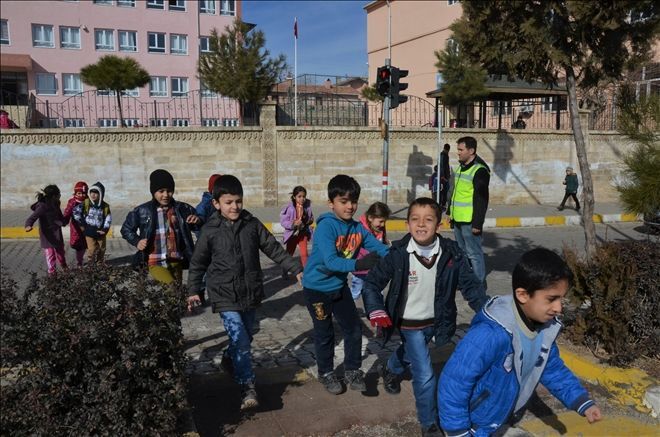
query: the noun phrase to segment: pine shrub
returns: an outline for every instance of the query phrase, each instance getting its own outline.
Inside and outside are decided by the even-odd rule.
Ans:
[[[180,320],[185,297],[176,291],[180,288],[161,286],[127,267],[99,267],[58,274],[57,278],[33,279],[24,292],[19,292],[16,284],[3,272],[1,276],[1,365],[4,371],[1,404],[0,434],[9,436],[46,435],[105,435],[109,436],[138,435],[172,435],[176,433],[177,421],[186,406],[185,377],[185,358]]]
[[[600,245],[589,262],[579,258],[572,250],[565,249],[564,254],[574,274],[574,286],[569,296],[572,304],[567,309],[564,320],[567,326],[568,337],[574,342],[583,344],[596,351],[601,348],[607,352],[607,361],[614,365],[628,365],[638,357],[660,358],[660,258],[660,242],[650,241],[609,242]]]

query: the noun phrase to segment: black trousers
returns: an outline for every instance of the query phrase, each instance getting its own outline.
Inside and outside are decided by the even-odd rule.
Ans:
[[[564,197],[560,205],[560,208],[564,208],[564,206],[566,202],[569,197],[572,197],[575,203],[576,209],[579,210],[580,208],[580,204],[578,199],[576,195],[576,193],[572,193],[566,192]]]

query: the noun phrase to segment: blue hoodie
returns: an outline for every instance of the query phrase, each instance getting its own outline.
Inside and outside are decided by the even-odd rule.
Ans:
[[[348,273],[356,270],[356,258],[362,246],[371,252],[376,252],[383,258],[388,252],[389,248],[378,240],[359,222],[352,219],[347,221],[340,219],[332,211],[321,215],[317,220],[317,226],[314,234],[312,252],[305,267],[303,277],[303,288],[324,292],[333,292],[342,288],[346,283]]]

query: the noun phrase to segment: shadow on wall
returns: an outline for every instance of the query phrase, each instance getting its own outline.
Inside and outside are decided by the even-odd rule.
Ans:
[[[417,192],[417,186],[423,186],[425,191],[428,191],[428,181],[431,174],[432,174],[433,158],[424,154],[423,152],[419,151],[417,145],[413,145],[413,150],[408,159],[406,175],[411,179],[411,188],[407,190],[407,203],[410,203],[418,197]],[[425,192],[426,196],[430,194]]]
[[[491,150],[494,161],[493,163],[488,163],[491,167],[491,189],[492,187],[492,175],[497,176],[504,184],[508,183],[509,174],[516,181],[519,186],[526,191],[529,197],[533,199],[536,204],[541,205],[541,201],[529,188],[523,179],[529,179],[526,177],[522,178],[512,169],[511,161],[514,156],[513,149],[515,145],[514,137],[506,131],[498,131],[494,149],[488,142],[482,140],[477,149],[477,154],[482,143]]]

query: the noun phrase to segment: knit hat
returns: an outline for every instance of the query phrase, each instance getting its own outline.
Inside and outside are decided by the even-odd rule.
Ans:
[[[88,185],[83,181],[78,181],[74,186],[74,194],[78,192],[82,192],[85,194],[87,194],[88,190]]]
[[[569,167],[566,168],[566,171],[571,171],[572,173],[573,169],[573,168],[569,166]]]
[[[217,179],[222,175],[218,174],[212,174],[209,179],[208,182],[208,192],[211,193],[212,193],[214,184]]]
[[[95,191],[99,193],[99,197],[97,205],[101,205],[104,200],[105,194],[105,188],[103,184],[99,181],[98,181],[92,185],[89,189],[90,192]]]
[[[157,169],[150,174],[150,191],[152,195],[157,191],[164,188],[169,190],[173,192],[175,187],[175,183],[172,175],[167,171],[163,169]]]

